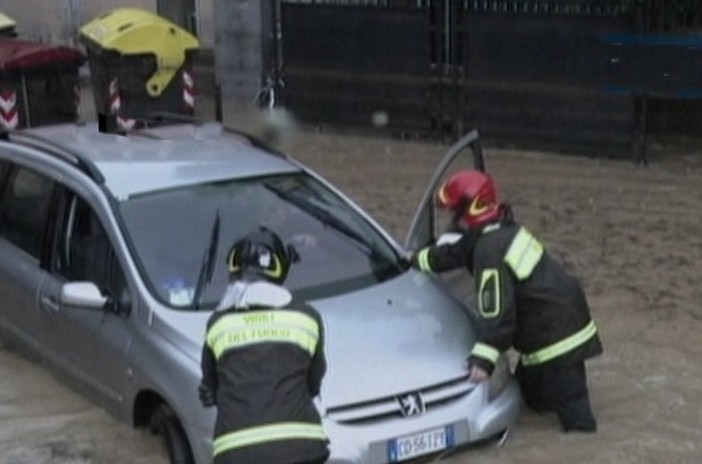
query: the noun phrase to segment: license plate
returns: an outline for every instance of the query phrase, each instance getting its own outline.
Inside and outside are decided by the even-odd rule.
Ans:
[[[393,439],[388,442],[388,454],[390,462],[398,462],[446,449],[454,445],[454,429],[452,425],[437,428]]]

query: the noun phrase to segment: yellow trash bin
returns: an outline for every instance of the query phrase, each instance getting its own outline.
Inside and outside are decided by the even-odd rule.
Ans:
[[[1,12],[0,13],[0,37],[16,37],[16,21]]]
[[[120,8],[102,15],[84,25],[80,31],[80,38],[86,48],[97,114],[108,130],[128,130],[151,119],[150,115],[158,113],[170,113],[184,115],[193,115],[195,105],[195,91],[193,71],[193,58],[199,47],[199,41],[187,31],[159,16],[146,10],[131,8]]]

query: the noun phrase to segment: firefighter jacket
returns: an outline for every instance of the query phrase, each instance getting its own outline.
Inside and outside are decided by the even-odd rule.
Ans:
[[[602,353],[602,346],[583,291],[578,281],[566,273],[527,229],[507,219],[464,234],[458,242],[423,249],[416,255],[416,265],[422,270],[437,273],[466,266],[473,276],[477,307],[482,325],[479,330],[478,340],[470,354],[469,360],[491,373],[501,353],[512,347],[521,353],[520,361],[524,367],[534,367],[550,363],[579,362]]]
[[[327,438],[321,424],[320,416],[312,400],[319,394],[322,380],[326,370],[323,325],[318,312],[306,304],[289,303],[284,307],[274,307],[258,303],[242,305],[238,300],[237,306],[214,311],[208,322],[202,360],[203,383],[213,394],[217,408],[214,438],[214,463],[258,464],[262,463],[273,464],[296,462],[325,458],[328,454]]]

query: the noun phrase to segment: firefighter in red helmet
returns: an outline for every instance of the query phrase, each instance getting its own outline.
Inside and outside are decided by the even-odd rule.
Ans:
[[[556,412],[564,431],[596,431],[597,425],[591,409],[584,361],[602,353],[602,345],[584,293],[578,281],[564,271],[532,233],[515,222],[509,206],[499,202],[496,185],[488,174],[474,170],[462,170],[449,177],[437,192],[436,205],[453,213],[453,225],[463,233],[456,243],[427,247],[413,254],[412,262],[415,267],[426,272],[439,273],[465,266],[474,277],[476,304],[482,322],[478,339],[468,357],[469,378],[477,383],[489,377],[500,355],[512,347],[521,354],[515,371],[526,405],[539,412]]]

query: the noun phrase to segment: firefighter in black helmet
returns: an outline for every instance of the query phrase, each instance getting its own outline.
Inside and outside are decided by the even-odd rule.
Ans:
[[[501,354],[513,346],[521,355],[515,372],[526,404],[538,412],[556,412],[564,431],[595,431],[597,426],[590,406],[584,361],[602,353],[602,346],[585,295],[576,279],[567,274],[528,230],[514,222],[509,206],[499,202],[496,187],[490,176],[477,170],[462,170],[449,177],[437,192],[437,206],[450,211],[454,218],[454,226],[463,232],[460,240],[455,243],[424,248],[413,255],[412,260],[415,267],[428,272],[442,272],[464,266],[472,273],[482,325],[477,341],[468,357],[469,378],[477,383],[488,378]]]
[[[208,321],[202,360],[202,380],[199,393],[203,405],[218,407],[214,436],[214,464],[273,464],[324,463],[329,455],[327,438],[313,400],[319,393],[326,366],[323,348],[323,326],[319,314],[308,305],[292,302],[292,295],[282,284],[287,276],[291,255],[278,236],[263,226],[234,243],[228,256],[230,283],[221,302]]]

